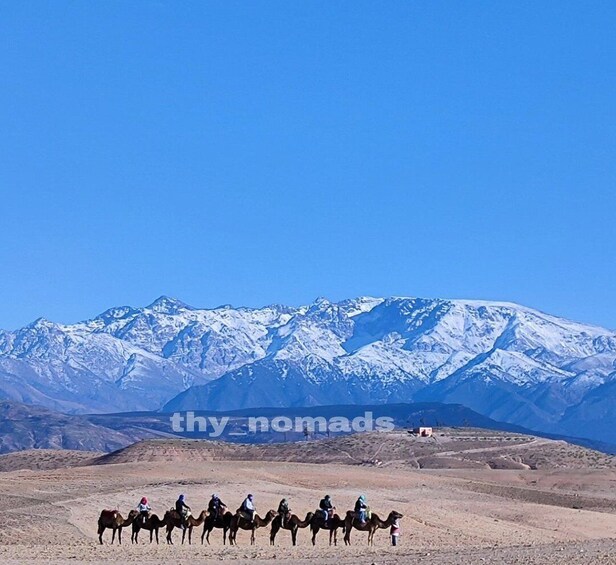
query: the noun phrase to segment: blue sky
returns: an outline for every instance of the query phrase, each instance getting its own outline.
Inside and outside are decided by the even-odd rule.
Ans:
[[[365,294],[511,300],[571,318],[616,328],[616,4],[612,2],[491,2],[229,1],[215,2],[38,2],[0,1],[0,203],[2,223],[0,250],[0,327],[15,328],[41,316],[66,322],[87,318],[115,304],[145,305],[164,293],[198,306],[306,303],[320,295],[336,299]]]

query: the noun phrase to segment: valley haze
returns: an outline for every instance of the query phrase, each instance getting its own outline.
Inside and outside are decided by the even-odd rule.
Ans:
[[[16,331],[0,331],[0,396],[8,400],[39,405],[70,414],[146,411],[224,411],[263,407],[294,407],[339,404],[378,404],[430,402],[462,404],[487,417],[547,433],[583,437],[616,444],[614,433],[616,392],[616,332],[567,320],[511,303],[468,300],[363,297],[335,302],[322,298],[304,307],[273,305],[261,308],[196,308],[164,295],[145,308],[115,307],[89,320],[74,324],[59,324],[42,318]]]

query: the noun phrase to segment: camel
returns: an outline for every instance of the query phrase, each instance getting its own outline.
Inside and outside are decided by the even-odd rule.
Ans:
[[[236,545],[236,537],[239,529],[247,530],[251,531],[251,545],[255,545],[255,535],[256,529],[269,525],[277,514],[277,512],[272,509],[266,515],[264,519],[255,514],[253,522],[246,518],[244,514],[238,510],[231,520],[229,531],[229,541],[231,545]]]
[[[121,544],[121,540],[122,528],[130,526],[139,514],[138,510],[131,510],[126,520],[124,519],[118,510],[102,510],[98,520],[98,533],[100,544],[104,544],[102,538],[104,531],[108,528],[112,530],[112,538],[111,543],[113,544],[117,530],[118,532],[118,543]]]
[[[337,531],[340,527],[345,533],[345,522],[338,514],[334,514],[328,522],[326,522],[321,511],[319,511],[314,514],[310,522],[310,526],[312,533],[312,544],[316,546],[316,535],[320,529],[328,530],[330,532],[329,541],[330,547],[332,544],[337,545]]]
[[[345,520],[345,528],[346,532],[344,537],[345,545],[351,545],[350,538],[352,527],[360,531],[368,531],[368,545],[373,545],[374,534],[376,530],[380,528],[382,529],[390,527],[394,523],[396,519],[403,518],[402,514],[396,511],[391,511],[386,521],[382,521],[376,513],[372,513],[370,517],[366,522],[362,523],[355,517],[355,513],[352,511],[348,511]]]
[[[157,545],[159,542],[159,529],[165,525],[166,513],[162,520],[155,514],[150,514],[145,522],[145,523],[140,519],[135,519],[132,524],[132,529],[131,542],[138,543],[138,536],[140,529],[150,530],[150,543],[152,543],[154,534],[155,534]]]
[[[205,538],[209,546],[209,536],[214,528],[219,528],[223,529],[223,544],[226,545],[227,536],[233,515],[231,511],[227,511],[223,514],[218,516],[218,519],[214,521],[213,516],[209,514],[205,519],[203,527],[203,532],[201,538],[201,544]]]
[[[207,514],[207,510],[202,510],[198,518],[191,515],[188,515],[186,519],[186,528],[182,528],[182,523],[180,515],[174,508],[165,513],[163,520],[166,525],[166,540],[168,544],[173,544],[171,535],[174,528],[182,529],[182,544],[184,543],[187,530],[188,532],[188,538],[189,544],[191,544],[193,527],[199,527],[204,521]]]
[[[307,527],[312,519],[313,515],[313,512],[308,512],[304,521],[302,521],[296,514],[291,514],[283,525],[282,521],[282,517],[279,513],[273,520],[271,525],[270,542],[271,546],[275,544],[275,538],[278,532],[282,528],[291,531],[292,545],[296,546],[297,535],[298,529]]]

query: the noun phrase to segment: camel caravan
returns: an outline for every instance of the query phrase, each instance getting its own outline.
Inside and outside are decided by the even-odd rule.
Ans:
[[[277,534],[282,530],[290,532],[292,544],[297,546],[297,536],[299,529],[310,528],[312,545],[316,544],[317,533],[321,530],[329,531],[329,545],[337,545],[338,529],[343,534],[345,545],[351,545],[351,531],[368,532],[368,544],[373,545],[375,531],[390,528],[391,545],[396,545],[400,530],[401,513],[392,510],[384,521],[376,513],[371,512],[364,494],[358,498],[354,510],[350,510],[342,517],[338,514],[330,496],[326,495],[320,502],[317,511],[307,513],[304,519],[292,513],[287,500],[282,499],[277,510],[270,510],[262,517],[257,514],[253,495],[249,494],[235,513],[230,512],[217,494],[213,494],[206,510],[202,510],[196,518],[187,503],[184,495],[180,495],[173,508],[166,511],[162,518],[153,512],[146,497],[142,498],[137,508],[130,511],[125,520],[118,510],[103,510],[98,520],[98,541],[103,545],[103,535],[106,529],[112,530],[111,541],[113,545],[117,533],[118,543],[122,544],[122,529],[130,526],[132,530],[131,543],[138,543],[140,530],[148,530],[150,542],[159,543],[159,530],[165,528],[167,544],[173,544],[172,534],[174,529],[182,531],[182,545],[188,536],[188,544],[192,543],[193,529],[202,527],[201,544],[210,543],[209,538],[213,529],[221,529],[223,534],[223,544],[237,545],[237,531],[242,530],[250,532],[250,544],[255,545],[257,529],[270,527],[270,544],[274,545]]]

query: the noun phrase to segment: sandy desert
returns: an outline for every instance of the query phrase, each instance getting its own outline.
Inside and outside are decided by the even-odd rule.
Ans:
[[[559,564],[616,563],[616,463],[613,458],[578,448],[568,451],[571,460],[562,459],[565,445],[554,441],[536,447],[529,438],[526,449],[520,445],[503,447],[497,456],[506,461],[516,449],[520,454],[516,460],[522,467],[533,447],[547,458],[536,468],[497,469],[493,466],[452,465],[452,460],[471,462],[494,456],[496,448],[486,437],[487,446],[452,443],[441,446],[443,468],[418,468],[396,455],[388,459],[389,450],[379,447],[378,465],[333,459],[329,462],[309,462],[306,445],[322,455],[328,449],[312,443],[297,447],[307,462],[275,459],[270,447],[230,448],[229,453],[213,450],[204,442],[144,442],[111,457],[71,452],[31,451],[0,457],[0,509],[3,517],[0,529],[0,563],[92,563],[113,562],[144,563],[314,563],[401,563],[504,563]],[[275,546],[270,546],[269,527],[257,531],[255,546],[250,545],[248,532],[239,531],[237,547],[223,546],[221,530],[213,530],[210,547],[200,542],[202,528],[195,528],[191,545],[181,543],[181,531],[173,530],[174,545],[166,545],[162,530],[160,544],[150,544],[147,531],[140,534],[140,544],[131,544],[130,526],[123,531],[123,545],[110,545],[111,531],[104,532],[105,545],[99,545],[96,533],[98,516],[102,508],[118,508],[125,517],[143,495],[147,495],[156,513],[162,516],[182,492],[197,515],[215,491],[234,510],[249,491],[255,494],[258,512],[262,515],[287,496],[293,512],[302,517],[317,507],[319,499],[328,492],[332,497],[340,514],[351,508],[358,494],[366,494],[372,509],[384,518],[393,509],[404,514],[400,544],[392,548],[387,530],[377,530],[373,548],[367,545],[367,533],[352,531],[351,546],[345,546],[340,533],[337,547],[328,546],[328,532],[321,531],[313,548],[309,528],[298,531],[298,546],[292,547],[289,531],[279,532]],[[384,438],[356,436],[332,442],[331,447],[342,442],[353,453],[392,442],[408,450],[413,439],[394,434]],[[282,446],[277,453],[293,454],[293,448]],[[590,460],[582,460],[580,453],[591,454]]]

